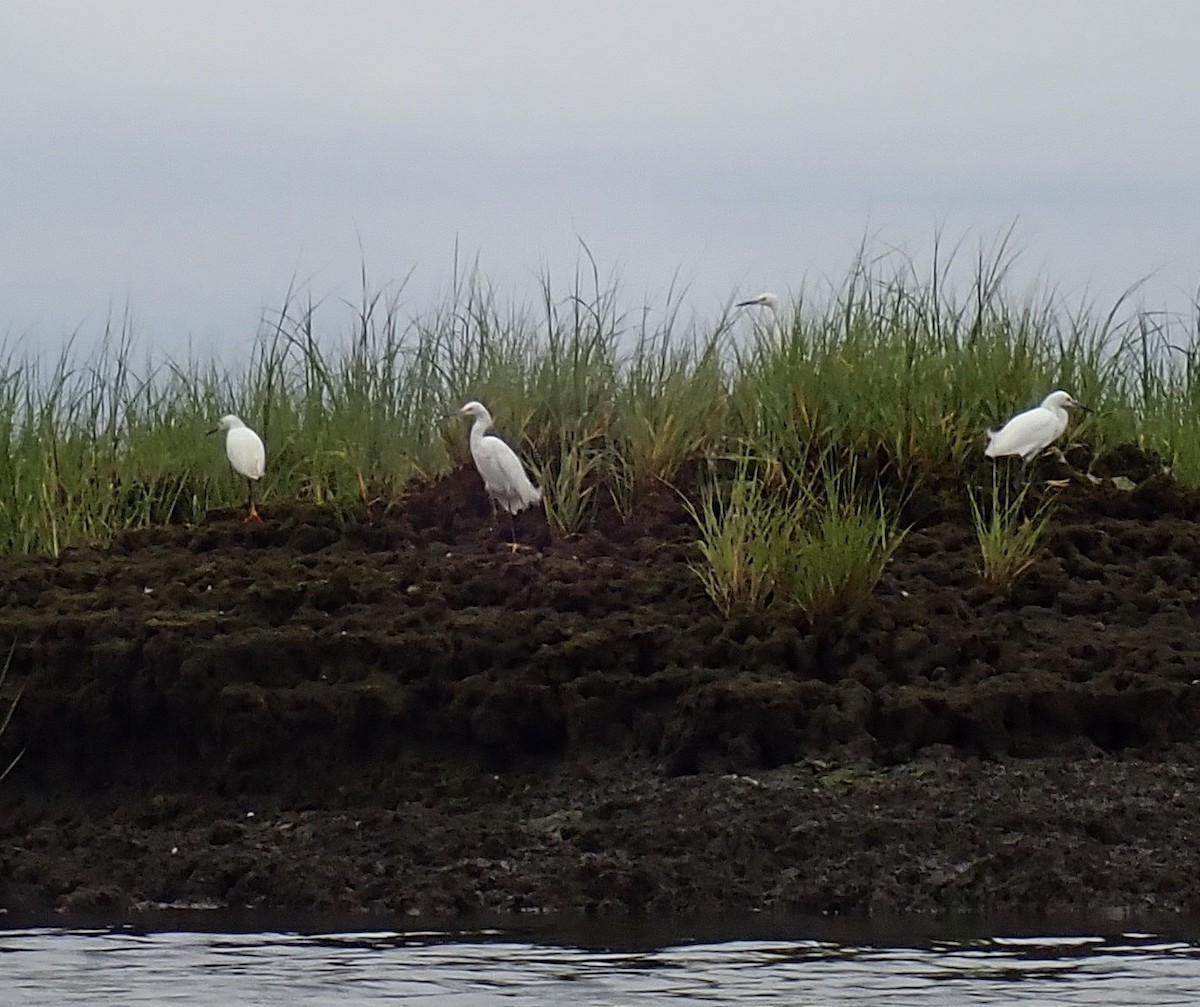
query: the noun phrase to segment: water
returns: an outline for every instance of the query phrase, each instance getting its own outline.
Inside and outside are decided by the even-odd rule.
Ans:
[[[0,1005],[51,1007],[70,1004],[333,1005],[403,1002],[429,1007],[513,1005],[780,1004],[795,1005],[1084,1005],[1193,1005],[1200,1002],[1200,942],[1135,932],[1085,936],[922,938],[911,945],[808,938],[709,940],[677,938],[674,943],[647,944],[648,933],[612,931],[617,938],[583,943],[490,930],[463,932],[220,933],[173,930],[28,928],[0,931]]]

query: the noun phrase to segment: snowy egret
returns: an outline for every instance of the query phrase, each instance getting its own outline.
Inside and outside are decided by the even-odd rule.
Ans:
[[[265,474],[265,447],[259,436],[236,415],[228,414],[219,419],[217,426],[207,433],[211,434],[224,430],[226,455],[233,469],[247,480],[248,490],[248,508],[247,523],[258,523],[262,520],[257,511],[253,497],[253,484]]]
[[[517,550],[513,515],[541,501],[541,492],[530,480],[519,458],[510,446],[497,436],[487,434],[493,423],[492,417],[484,405],[477,401],[470,401],[460,409],[459,415],[475,418],[470,433],[470,450],[476,467],[492,500],[509,514],[512,552]]]
[[[770,292],[763,292],[751,298],[736,303],[735,307],[767,306],[773,311],[777,310],[780,302],[778,296]]]
[[[772,336],[778,340],[782,338],[782,330],[779,311],[780,303],[779,297],[770,291],[759,294],[751,298],[736,303],[735,307],[741,308],[754,307],[765,307],[770,311],[772,319]]]
[[[985,450],[987,457],[1020,456],[1022,476],[1029,462],[1058,439],[1065,432],[1068,422],[1067,409],[1074,408],[1086,409],[1066,391],[1056,390],[1046,396],[1039,406],[1014,415],[1000,430],[988,431],[989,442]]]

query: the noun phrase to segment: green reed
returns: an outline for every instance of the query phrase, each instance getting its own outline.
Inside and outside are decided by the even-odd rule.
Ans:
[[[737,608],[763,608],[773,603],[797,608],[815,626],[859,607],[870,595],[903,536],[881,496],[864,503],[853,463],[843,467],[832,454],[823,458],[817,474],[795,478],[775,459],[759,459],[744,455],[737,458],[731,479],[714,478],[702,488],[699,505],[687,505],[698,529],[699,560],[691,565],[713,603],[726,617]]]
[[[760,471],[757,461],[744,454],[735,459],[736,468],[726,487],[715,477],[702,487],[698,503],[685,502],[697,528],[700,559],[690,565],[717,609],[727,618],[736,608],[763,608],[774,598],[777,582],[777,551],[785,547],[790,515],[788,503],[775,493]]]
[[[57,553],[74,544],[107,541],[127,528],[197,521],[213,508],[237,506],[243,490],[208,430],[224,412],[236,412],[264,436],[269,466],[259,496],[266,509],[295,500],[344,509],[399,497],[410,483],[469,462],[466,425],[453,414],[470,397],[486,402],[504,434],[543,482],[551,526],[562,535],[584,530],[603,499],[630,515],[646,493],[675,485],[695,500],[696,478],[710,459],[741,454],[774,459],[791,478],[814,477],[831,451],[892,492],[929,478],[968,480],[980,465],[985,430],[1063,386],[1095,410],[1072,425],[1067,437],[1101,451],[1130,441],[1155,452],[1185,482],[1200,485],[1200,343],[1190,322],[1136,312],[1124,298],[1106,312],[1066,305],[1052,293],[1015,297],[1007,284],[1008,253],[1004,242],[976,262],[972,282],[958,291],[948,281],[950,257],[938,258],[924,276],[906,259],[860,257],[837,287],[803,291],[773,319],[728,311],[711,320],[680,321],[677,291],[658,309],[628,310],[617,278],[603,275],[589,255],[563,290],[546,278],[534,304],[506,303],[476,271],[455,269],[447,295],[424,313],[410,310],[400,287],[373,288],[364,272],[359,299],[339,307],[291,289],[255,336],[248,359],[234,370],[214,360],[164,359],[144,353],[129,316],[114,317],[87,351],[81,334],[52,359],[5,344],[0,356],[0,551]]]
[[[983,497],[973,489],[968,492],[972,520],[980,550],[981,563],[980,572],[985,581],[994,587],[1007,591],[1035,565],[1053,510],[1052,498],[1047,497],[1032,505],[1028,503],[1030,486],[1026,484],[1014,491],[998,468],[993,473],[990,497]]]

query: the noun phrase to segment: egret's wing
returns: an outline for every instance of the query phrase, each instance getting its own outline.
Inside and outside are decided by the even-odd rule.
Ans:
[[[246,427],[237,427],[228,432],[226,438],[226,452],[231,465],[238,473],[247,478],[257,480],[265,474],[265,449],[262,441],[254,431]]]
[[[1052,411],[1041,408],[1035,408],[1019,414],[1011,419],[1003,428],[990,435],[990,440],[985,452],[990,457],[1019,455],[1027,459],[1038,453],[1061,435],[1066,426]]]
[[[518,456],[504,441],[492,434],[481,438],[479,444],[473,451],[474,460],[488,491],[504,509],[511,513],[515,513],[540,500],[540,493],[530,481]]]

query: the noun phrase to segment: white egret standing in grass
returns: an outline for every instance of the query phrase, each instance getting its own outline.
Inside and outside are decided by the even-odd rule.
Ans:
[[[225,432],[225,448],[227,457],[233,469],[247,480],[248,490],[248,512],[245,522],[258,523],[262,520],[257,511],[253,497],[253,484],[265,474],[265,447],[259,436],[236,415],[229,414],[222,417],[215,428],[209,431],[209,435],[221,431]]]
[[[1068,425],[1067,409],[1074,408],[1086,409],[1066,391],[1056,390],[1046,396],[1039,406],[1017,414],[998,430],[988,431],[989,442],[985,450],[987,457],[1017,456],[1021,458],[1021,478],[1030,461],[1061,437]]]
[[[519,458],[510,446],[497,436],[487,434],[493,422],[490,412],[479,401],[470,401],[461,408],[459,415],[475,418],[470,433],[470,450],[476,467],[483,480],[487,492],[495,504],[505,510],[509,515],[511,538],[510,548],[515,552],[517,548],[513,515],[541,501],[541,492],[530,480]]]
[[[778,296],[770,292],[763,292],[751,298],[736,303],[735,307],[741,308],[752,307],[765,307],[770,311],[772,318],[772,336],[777,341],[781,341],[782,335],[779,312],[780,300]]]

